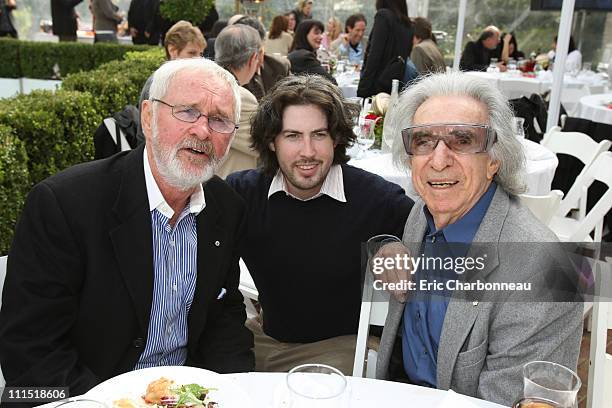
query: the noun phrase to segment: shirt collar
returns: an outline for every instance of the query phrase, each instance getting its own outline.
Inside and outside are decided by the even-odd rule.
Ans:
[[[150,211],[157,210],[166,217],[170,219],[174,215],[174,211],[166,201],[161,192],[153,175],[148,158],[147,149],[145,148],[143,152],[143,158],[145,179]],[[201,183],[196,190],[191,196],[189,200],[189,213],[197,215],[204,209],[206,205],[204,193]]]
[[[340,202],[346,202],[343,180],[342,166],[337,164],[332,165],[325,179],[320,191],[312,197],[305,199],[300,199],[289,192],[287,187],[285,177],[279,168],[271,183],[268,194],[268,199],[274,194],[280,192],[285,192],[285,194],[301,201],[307,201],[315,199],[324,194]]]
[[[471,243],[474,238],[482,220],[487,211],[496,190],[496,183],[493,181],[487,190],[478,201],[467,213],[454,223],[448,225],[440,230],[436,230],[433,218],[426,206],[423,207],[428,226],[428,230],[427,235],[436,234],[440,233],[444,235],[446,242],[452,242]]]

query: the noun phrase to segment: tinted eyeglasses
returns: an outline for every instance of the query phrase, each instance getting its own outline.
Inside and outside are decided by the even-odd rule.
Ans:
[[[408,127],[401,132],[405,149],[408,155],[427,155],[432,153],[435,149],[440,141],[443,141],[448,148],[454,152],[460,154],[474,154],[487,152],[496,140],[496,134],[488,125],[476,124],[432,124],[428,125],[417,125]]]
[[[194,107],[182,105],[172,105],[161,100],[153,98],[152,101],[161,103],[171,108],[173,117],[180,121],[191,123],[197,122],[201,116],[206,118],[210,129],[218,133],[225,134],[231,134],[240,127],[234,123],[234,122],[226,118],[218,116],[209,116],[202,113]]]

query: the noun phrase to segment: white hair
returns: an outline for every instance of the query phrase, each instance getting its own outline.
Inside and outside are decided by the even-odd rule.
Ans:
[[[497,88],[486,81],[460,72],[428,75],[418,82],[408,87],[401,93],[396,107],[389,112],[385,119],[386,130],[391,132],[393,139],[392,148],[394,164],[400,169],[411,166],[409,157],[404,148],[401,136],[401,131],[411,125],[416,111],[428,98],[438,96],[466,96],[482,103],[487,107],[488,124],[497,135],[497,139],[488,152],[489,157],[501,165],[494,179],[508,194],[515,195],[525,192],[526,187],[524,182],[525,162],[525,157],[521,144],[514,135],[512,123],[513,113],[505,97]]]
[[[156,99],[163,99],[166,95],[172,81],[178,73],[183,71],[198,72],[221,79],[231,88],[234,101],[234,119],[235,124],[239,122],[241,106],[240,88],[234,76],[229,72],[214,62],[204,58],[188,58],[186,59],[179,59],[165,62],[162,66],[155,71],[150,89],[149,100]],[[157,109],[156,104],[153,104],[153,112],[155,113]]]

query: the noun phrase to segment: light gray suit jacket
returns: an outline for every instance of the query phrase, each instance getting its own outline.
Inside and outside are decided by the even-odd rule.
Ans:
[[[509,406],[523,394],[522,365],[529,361],[538,360],[554,361],[576,371],[582,332],[582,303],[526,302],[524,292],[504,293],[505,300],[489,292],[479,294],[455,293],[449,303],[442,329],[437,359],[437,385],[439,389],[452,389],[457,392]],[[537,242],[557,242],[556,236],[515,199],[510,197],[499,186],[472,242],[490,243]],[[521,254],[506,249],[509,245],[500,245],[487,259],[484,270],[475,278],[488,282],[532,282],[533,288],[543,288],[541,296],[545,296],[550,285],[552,256],[547,256],[539,245],[521,245]],[[376,374],[378,379],[389,379],[392,362],[400,362],[402,319],[405,305],[391,298],[380,346]],[[418,254],[426,228],[426,221],[423,211],[424,202],[420,199],[414,206],[406,223],[403,239],[411,254]],[[396,364],[395,371],[404,369]],[[475,255],[472,247],[468,256]],[[392,360],[394,345],[396,354]]]

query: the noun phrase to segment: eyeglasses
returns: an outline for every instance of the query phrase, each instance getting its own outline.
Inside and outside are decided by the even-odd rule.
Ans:
[[[152,101],[161,103],[171,108],[173,117],[180,121],[191,123],[194,123],[198,121],[200,117],[206,117],[209,128],[213,131],[224,134],[231,134],[240,127],[229,119],[217,116],[209,116],[202,113],[198,110],[190,106],[180,105],[172,105],[161,100],[153,98]]]
[[[489,150],[492,145],[496,140],[496,134],[488,125],[476,124],[431,124],[429,125],[417,125],[408,127],[401,132],[405,149],[408,155],[427,155],[432,153],[436,148],[441,139],[449,149],[458,154],[470,154],[483,153]]]

